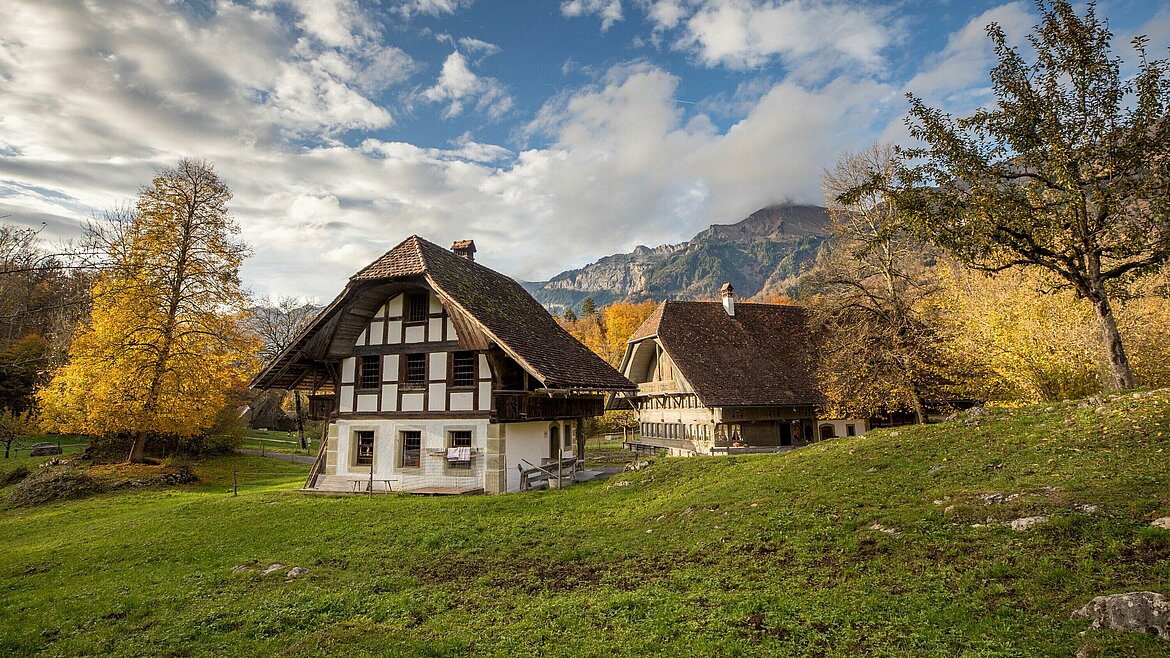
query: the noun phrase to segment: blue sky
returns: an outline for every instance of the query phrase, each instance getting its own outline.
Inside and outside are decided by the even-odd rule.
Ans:
[[[861,150],[874,141],[905,142],[906,91],[959,115],[989,102],[987,71],[994,61],[983,27],[995,20],[1020,44],[1037,19],[1031,1],[641,0],[488,1],[484,0],[271,0],[202,2],[173,0],[0,0],[0,207],[7,222],[39,227],[48,239],[73,236],[90,216],[126,204],[155,171],[185,156],[209,159],[236,193],[232,208],[255,254],[245,266],[245,282],[259,294],[329,299],[363,265],[413,232],[442,244],[474,237],[481,262],[520,279],[539,279],[635,245],[683,241],[710,223],[730,223],[776,200],[821,203],[820,174],[848,150]],[[1102,0],[1097,9],[1114,30],[1116,50],[1131,63],[1130,37],[1147,33],[1152,55],[1165,58],[1170,41],[1170,3],[1153,0]]]

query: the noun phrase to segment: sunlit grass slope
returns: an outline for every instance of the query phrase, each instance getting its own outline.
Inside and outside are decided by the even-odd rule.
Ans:
[[[878,431],[778,455],[660,460],[644,470],[564,490],[492,497],[329,497],[288,493],[302,483],[304,466],[260,458],[223,458],[196,467],[205,484],[171,489],[144,489],[40,507],[0,510],[0,655],[479,655],[606,656],[644,654],[711,656],[1071,656],[1166,656],[1170,642],[1134,633],[1090,632],[1069,614],[1096,595],[1136,590],[1170,591],[1170,532],[1149,526],[1151,519],[1170,515],[1170,391],[1080,405],[1076,402],[1008,411],[928,427]],[[234,564],[306,566],[310,573],[290,582],[279,574],[230,573]],[[1005,525],[1014,518],[1037,515],[1051,521],[1019,533]],[[240,497],[229,495],[232,469],[244,472]]]

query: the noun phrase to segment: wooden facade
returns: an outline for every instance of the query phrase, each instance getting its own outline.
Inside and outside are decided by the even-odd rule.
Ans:
[[[517,489],[520,479],[514,471],[581,456],[583,451],[582,420],[603,413],[605,394],[633,390],[633,385],[560,328],[547,312],[514,281],[472,262],[475,246],[468,241],[457,242],[461,257],[416,237],[412,237],[352,277],[346,289],[291,346],[275,358],[254,382],[253,387],[298,387],[310,390],[310,414],[328,417],[327,436],[308,484],[310,489],[495,493]]]
[[[806,348],[801,311],[792,307],[756,304],[708,302],[664,302],[629,341],[620,370],[638,387],[635,393],[618,396],[610,405],[634,409],[639,414],[639,433],[635,442],[638,448],[678,455],[703,455],[780,450],[817,440],[817,405],[819,399],[807,371],[804,354],[785,355],[781,346],[796,350]]]

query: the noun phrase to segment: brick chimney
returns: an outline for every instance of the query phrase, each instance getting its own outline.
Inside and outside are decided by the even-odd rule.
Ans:
[[[733,286],[728,282],[721,287],[721,294],[723,306],[728,316],[734,319],[735,315],[735,299]]]
[[[476,248],[473,240],[458,240],[453,243],[451,248],[454,253],[469,260],[474,261],[474,255],[476,251]]]

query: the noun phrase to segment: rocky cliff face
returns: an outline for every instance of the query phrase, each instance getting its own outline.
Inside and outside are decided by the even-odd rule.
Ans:
[[[524,285],[542,303],[557,311],[569,306],[579,313],[582,300],[591,296],[598,306],[622,299],[716,299],[721,284],[731,281],[739,297],[748,297],[761,292],[791,293],[796,278],[811,261],[826,238],[828,218],[825,208],[817,206],[779,205],[761,209],[735,224],[713,225],[685,243],[653,247],[639,246],[630,253],[608,256],[582,268],[561,273],[546,282],[531,282]]]

